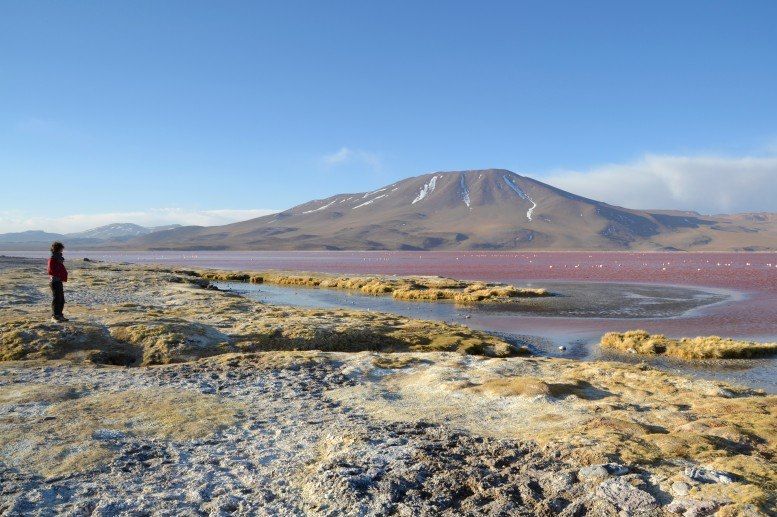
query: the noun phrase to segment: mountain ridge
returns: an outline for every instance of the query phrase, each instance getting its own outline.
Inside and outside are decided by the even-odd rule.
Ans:
[[[11,249],[15,246],[44,247],[53,239],[64,239],[70,248],[154,250],[559,250],[614,251],[777,251],[777,214],[765,212],[707,215],[685,210],[635,210],[583,197],[505,169],[481,169],[461,171],[439,171],[407,178],[370,191],[339,194],[309,201],[270,215],[220,226],[179,226],[146,228],[132,223],[116,223],[74,234],[52,234],[34,231],[0,235],[0,249]],[[9,242],[9,236],[25,236],[21,242]]]
[[[277,213],[245,221],[213,227],[185,226],[132,239],[124,245],[130,248],[164,250],[218,249],[295,250],[512,250],[673,250],[768,251],[777,249],[777,214],[763,213],[706,216],[682,210],[634,210],[586,198],[504,169],[483,169],[462,171],[440,171],[407,178],[368,192],[338,194],[306,202]]]
[[[131,223],[112,223],[78,232],[62,233],[47,232],[40,230],[30,230],[0,234],[0,244],[20,244],[33,243],[38,244],[49,243],[54,240],[65,240],[82,244],[96,243],[106,241],[121,241],[159,231],[176,228],[182,225],[175,224],[147,227]]]

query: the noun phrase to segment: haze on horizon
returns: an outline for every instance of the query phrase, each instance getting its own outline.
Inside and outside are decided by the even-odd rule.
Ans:
[[[338,193],[367,191],[406,177],[442,170],[505,168],[581,195],[630,208],[685,209],[709,213],[777,210],[777,34],[773,29],[777,3],[765,1],[732,4],[702,2],[580,3],[452,2],[395,2],[388,4],[295,2],[272,5],[244,1],[218,5],[206,2],[60,3],[32,1],[0,4],[0,125],[0,233],[27,230],[73,232],[119,221],[152,226],[172,223],[210,225],[247,219]]]

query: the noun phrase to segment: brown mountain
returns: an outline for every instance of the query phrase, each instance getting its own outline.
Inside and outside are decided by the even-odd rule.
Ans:
[[[490,169],[427,174],[403,180],[370,192],[338,195],[305,203],[279,213],[229,225],[210,227],[185,227],[153,233],[130,241],[128,247],[152,249],[360,250],[520,249],[544,250],[777,250],[777,214],[748,214],[705,216],[692,212],[628,209],[581,197],[506,170]]]

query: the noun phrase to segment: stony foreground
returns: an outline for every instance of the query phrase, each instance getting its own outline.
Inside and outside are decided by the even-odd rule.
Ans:
[[[18,355],[0,363],[0,514],[227,514],[580,515],[755,515],[775,512],[775,446],[777,397],[708,381],[694,381],[641,366],[520,357],[493,338],[461,327],[366,313],[267,307],[163,271],[129,267],[84,265],[69,284],[71,324],[57,326],[44,323],[47,296],[37,263],[0,262],[0,326],[3,349]],[[313,351],[316,336],[324,336],[329,352]]]

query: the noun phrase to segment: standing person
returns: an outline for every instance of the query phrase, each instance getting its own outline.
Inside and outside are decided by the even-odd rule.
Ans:
[[[50,285],[53,297],[52,304],[53,320],[57,322],[65,322],[69,320],[63,316],[63,311],[65,301],[64,294],[63,283],[67,281],[68,273],[64,265],[63,251],[65,247],[61,242],[56,241],[51,244],[51,256],[48,261],[48,274],[50,277]]]

